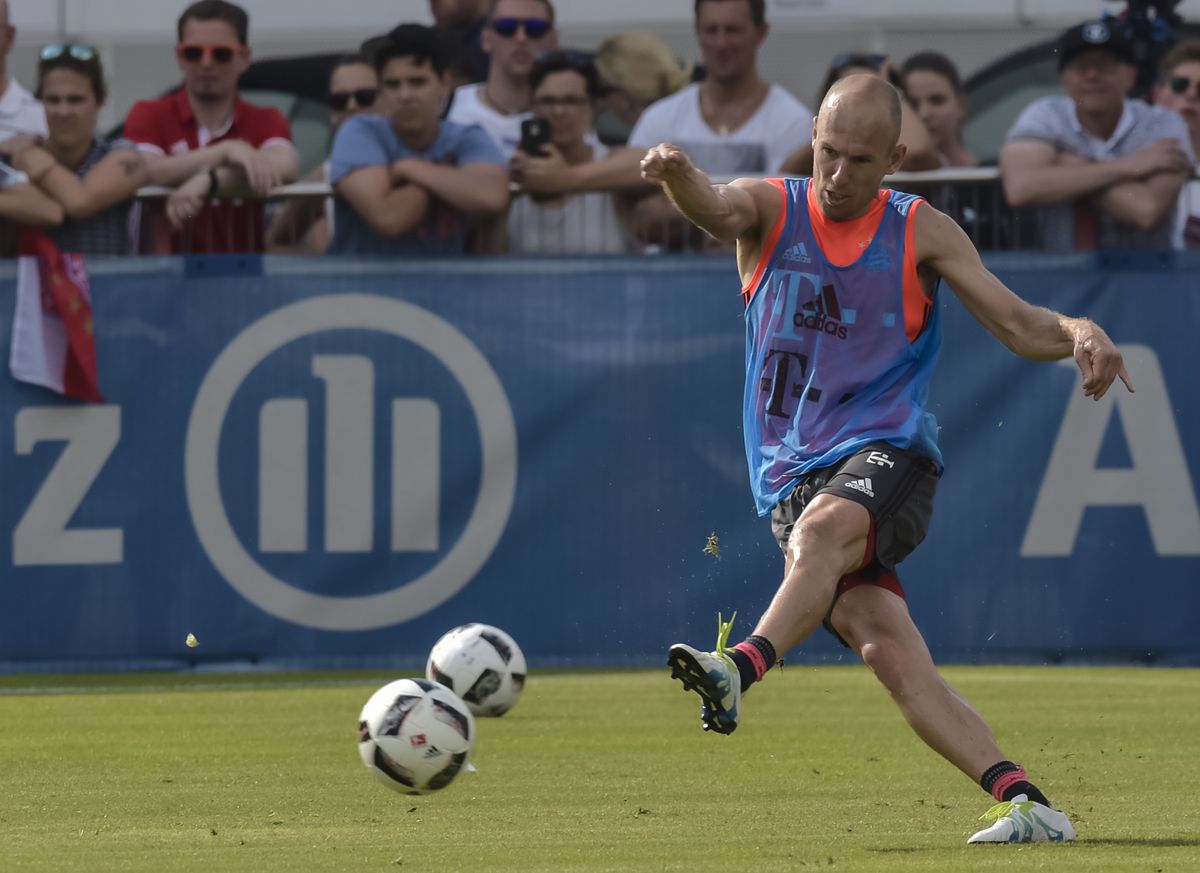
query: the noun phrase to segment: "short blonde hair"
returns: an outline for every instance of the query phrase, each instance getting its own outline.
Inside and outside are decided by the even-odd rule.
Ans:
[[[627,32],[606,39],[596,51],[594,62],[604,85],[621,88],[646,106],[677,91],[691,80],[691,66],[682,66],[664,43],[652,34],[644,32]]]

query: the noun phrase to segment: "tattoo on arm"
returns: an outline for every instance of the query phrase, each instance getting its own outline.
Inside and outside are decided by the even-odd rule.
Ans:
[[[120,165],[127,177],[135,175],[141,167],[141,162],[131,158],[128,158],[120,160]]]

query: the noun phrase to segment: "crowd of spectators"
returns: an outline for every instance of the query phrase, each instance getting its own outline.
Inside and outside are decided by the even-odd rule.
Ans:
[[[881,76],[901,92],[904,171],[978,166],[962,135],[968,107],[959,73],[947,56],[929,50],[897,62],[881,54],[836,53],[811,108],[759,73],[758,53],[769,36],[765,0],[694,0],[698,64],[681,61],[654,35],[638,32],[615,34],[590,53],[563,48],[553,0],[429,0],[434,27],[405,23],[365,42],[331,68],[327,94],[332,141],[328,158],[302,180],[330,185],[333,195],[268,201],[270,192],[297,179],[301,162],[282,113],[241,99],[237,81],[250,65],[249,16],[228,0],[199,0],[181,11],[174,50],[181,75],[180,87],[131,107],[118,138],[101,136],[96,123],[107,94],[100,54],[83,40],[42,46],[32,94],[8,73],[7,58],[16,35],[5,0],[0,4],[0,250],[11,255],[19,227],[40,227],[64,250],[91,255],[257,252],[375,255],[513,252],[625,253],[698,244],[661,193],[642,182],[638,161],[649,147],[668,140],[684,148],[701,169],[717,177],[810,173],[812,116],[835,80],[858,72]],[[1200,248],[1200,185],[1194,171],[1200,140],[1200,43],[1181,42],[1164,59],[1151,102],[1128,97],[1136,79],[1135,47],[1110,19],[1067,29],[1056,45],[1061,94],[1036,100],[1022,111],[1000,149],[997,201],[1031,216],[1037,247],[1055,250],[1117,248]],[[165,199],[135,197],[144,184],[170,189]],[[963,224],[978,220],[969,210],[947,209]],[[937,203],[944,185],[917,188]]]

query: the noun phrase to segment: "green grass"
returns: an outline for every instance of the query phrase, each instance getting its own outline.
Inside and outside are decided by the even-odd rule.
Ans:
[[[480,721],[474,773],[464,773],[440,795],[407,798],[376,784],[359,763],[354,741],[358,709],[376,687],[392,677],[360,673],[235,677],[0,677],[0,869],[4,871],[199,871],[227,873],[276,871],[578,873],[661,871],[1055,871],[1181,873],[1200,870],[1200,811],[1194,783],[1200,770],[1200,671],[1158,669],[952,668],[944,673],[988,715],[1005,749],[1077,823],[1081,841],[1074,845],[966,846],[964,842],[991,800],[917,741],[863,668],[795,666],[774,673],[744,703],[744,724],[732,738],[702,734],[696,704],[660,671],[534,674],[519,705],[505,718]]]

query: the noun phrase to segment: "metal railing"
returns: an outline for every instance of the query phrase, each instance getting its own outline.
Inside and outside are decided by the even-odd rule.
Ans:
[[[884,185],[924,196],[930,203],[956,220],[980,250],[1043,250],[1036,208],[1011,208],[1004,198],[998,167],[982,167],[896,173],[885,178]],[[582,245],[534,207],[520,210],[520,219],[539,223],[534,227],[509,228],[523,241],[512,250],[560,254],[661,252],[665,251],[692,252],[714,250],[713,241],[681,219],[662,220],[661,224],[638,224],[617,197],[617,211],[622,225],[614,232],[611,214],[605,210],[603,222],[596,220],[596,234],[605,236],[598,245]],[[268,225],[282,202],[324,200],[335,195],[327,183],[301,182],[278,187],[265,198]],[[511,249],[505,241],[515,235],[496,226],[505,222],[503,217],[493,220],[478,237],[484,241],[475,249],[487,253],[501,253]],[[171,194],[171,188],[147,187],[138,190],[138,199],[152,208],[144,209],[142,240],[146,240],[145,224],[162,220],[162,209],[153,207]],[[291,239],[272,249],[283,253],[300,251],[301,233],[292,233]],[[254,250],[267,248],[260,239],[247,240],[247,248]],[[514,185],[514,200],[527,195]],[[727,182],[733,179],[714,177],[714,181]],[[593,194],[591,198],[605,198],[604,194]]]

